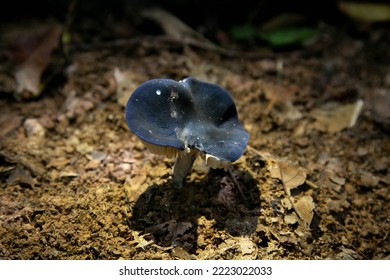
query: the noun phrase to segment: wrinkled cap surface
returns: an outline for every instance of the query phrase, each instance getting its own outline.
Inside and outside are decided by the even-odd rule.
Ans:
[[[127,124],[130,130],[142,140],[150,144],[182,150],[195,148],[202,153],[212,155],[223,160],[232,162],[238,159],[244,151],[249,137],[239,122],[235,105],[229,93],[224,89],[216,85],[199,81],[193,78],[188,78],[178,82],[168,79],[156,79],[145,82],[135,90],[127,102],[125,115]]]

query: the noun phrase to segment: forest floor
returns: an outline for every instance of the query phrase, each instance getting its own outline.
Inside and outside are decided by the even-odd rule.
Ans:
[[[54,55],[48,69],[62,69],[61,75],[46,85],[45,90],[36,98],[12,95],[14,85],[5,74],[1,74],[0,123],[0,259],[389,259],[390,206],[389,199],[390,167],[390,99],[390,34],[384,29],[373,30],[366,36],[354,37],[340,29],[323,26],[320,35],[310,45],[291,51],[262,54],[226,53],[177,41],[172,42],[165,36],[145,36],[117,44],[78,46],[69,52],[65,69],[62,60]],[[128,129],[124,117],[124,104],[133,90],[145,80],[164,77],[180,80],[189,76],[220,85],[228,90],[235,101],[240,121],[250,135],[248,146],[242,157],[226,169],[210,170],[201,160],[197,161],[183,188],[178,190],[171,185],[173,159],[151,154]]]

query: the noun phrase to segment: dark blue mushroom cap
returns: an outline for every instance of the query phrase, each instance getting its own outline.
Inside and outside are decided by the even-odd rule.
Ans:
[[[125,116],[128,128],[143,141],[149,144],[183,150],[187,148],[196,149],[202,154],[211,155],[220,159],[232,162],[238,159],[244,151],[249,137],[239,122],[235,105],[229,93],[224,89],[214,84],[202,82],[194,78],[188,78],[178,82],[168,79],[156,79],[145,82],[134,91],[127,103]]]

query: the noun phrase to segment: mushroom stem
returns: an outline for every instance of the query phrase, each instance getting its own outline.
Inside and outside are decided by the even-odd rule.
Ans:
[[[182,152],[177,156],[173,169],[173,176],[172,180],[175,187],[180,188],[184,185],[183,184],[185,178],[191,170],[194,162],[198,154],[198,150],[190,150],[188,151]]]

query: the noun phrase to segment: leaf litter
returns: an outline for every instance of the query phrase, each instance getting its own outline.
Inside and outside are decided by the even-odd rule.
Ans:
[[[15,95],[18,99],[27,99],[39,96],[43,88],[42,81],[42,75],[50,62],[53,50],[59,47],[61,31],[61,26],[56,24],[52,26],[41,28],[43,30],[33,30],[23,31],[24,35],[18,38],[13,38],[13,41],[9,42],[8,53],[14,63],[14,76],[16,84]]]
[[[334,42],[334,48],[321,49],[321,44],[311,48],[320,48],[321,59],[297,53],[281,53],[276,58],[264,57],[248,60],[231,56],[228,61],[206,48],[197,49],[184,46],[182,50],[164,45],[158,47],[139,45],[134,53],[103,50],[74,52],[71,57],[73,67],[60,87],[47,88],[51,93],[31,102],[19,103],[9,99],[1,99],[2,121],[16,120],[1,126],[0,151],[0,239],[0,258],[8,259],[387,259],[390,246],[388,241],[389,223],[389,160],[390,144],[385,126],[376,126],[382,121],[383,111],[377,102],[366,107],[355,101],[350,109],[348,103],[335,98],[339,105],[329,109],[320,85],[325,79],[331,88],[337,88],[339,78],[327,75],[324,59],[338,61],[334,66],[347,82],[356,86],[365,105],[370,103],[369,89],[384,86],[369,82],[377,79],[355,79],[362,62],[367,69],[372,66],[364,52],[355,51],[356,60],[339,56],[339,49],[348,48],[355,39],[347,38]],[[200,75],[227,88],[235,99],[240,119],[251,135],[249,145],[244,155],[228,169],[212,170],[196,165],[182,190],[176,190],[170,183],[172,160],[150,154],[126,128],[123,116],[123,105],[133,86],[141,80],[164,76],[179,79],[193,75]],[[379,63],[375,71],[368,71],[363,74],[387,71],[388,65]],[[382,48],[369,49],[378,53]]]

